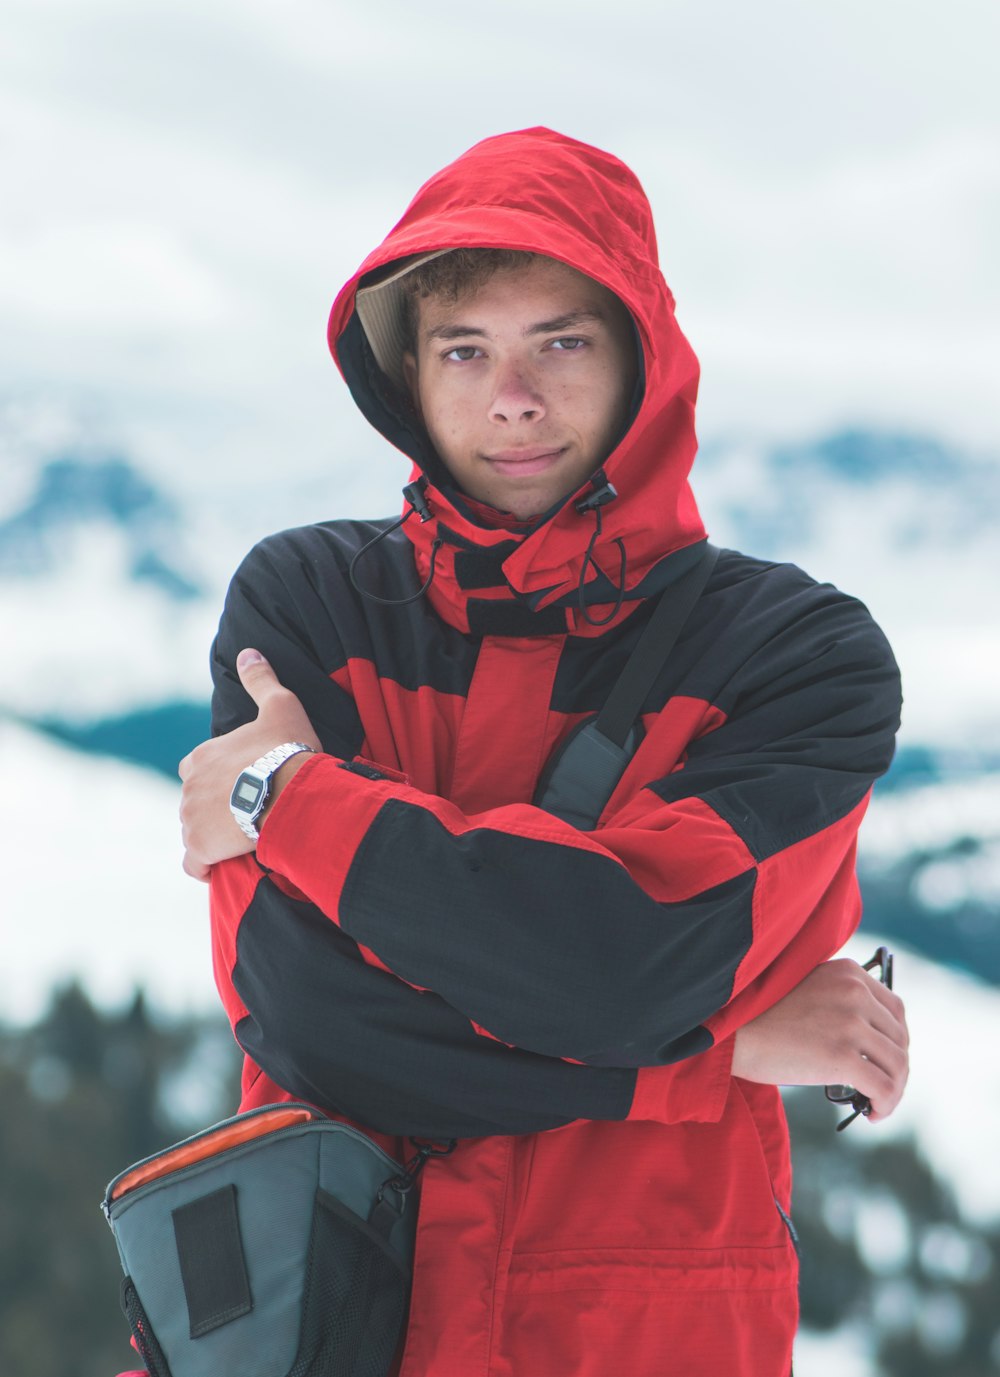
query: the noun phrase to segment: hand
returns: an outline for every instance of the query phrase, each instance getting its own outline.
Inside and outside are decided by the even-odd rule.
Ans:
[[[908,1032],[901,999],[847,958],[821,964],[777,1004],[740,1029],[735,1036],[733,1075],[760,1083],[820,1085],[848,1084],[863,1092],[872,1101],[871,1121],[887,1118],[899,1103],[908,1077]]]
[[[236,660],[240,681],[259,709],[256,720],[198,746],[181,761],[177,770],[183,782],[180,813],[185,851],[182,868],[191,876],[207,882],[213,864],[254,850],[254,843],[240,830],[229,809],[229,798],[239,772],[269,750],[285,742],[298,741],[323,749],[306,713],[296,695],[281,685],[269,663],[256,650],[244,649]],[[303,752],[290,758],[271,779],[272,791],[269,806],[308,757]]]

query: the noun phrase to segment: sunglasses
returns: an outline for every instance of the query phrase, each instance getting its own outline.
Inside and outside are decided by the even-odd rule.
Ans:
[[[868,1097],[851,1086],[845,1085],[827,1085],[825,1089],[826,1098],[833,1103],[852,1106],[852,1112],[837,1125],[837,1132],[842,1131],[860,1116],[867,1116],[871,1113],[872,1105]],[[870,960],[862,966],[865,971],[878,971],[878,977],[881,983],[891,990],[893,986],[893,957],[886,946],[880,946]]]

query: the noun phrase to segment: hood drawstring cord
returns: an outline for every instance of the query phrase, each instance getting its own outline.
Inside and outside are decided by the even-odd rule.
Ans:
[[[591,480],[594,491],[575,505],[581,515],[593,510],[595,517],[595,528],[585,552],[577,588],[578,609],[582,619],[593,627],[602,627],[614,620],[621,608],[625,595],[627,576],[627,555],[624,541],[616,536],[613,543],[618,546],[620,562],[618,584],[614,606],[606,616],[599,618],[591,616],[585,603],[585,586],[588,567],[592,565],[599,575],[604,575],[592,552],[602,532],[602,508],[617,498],[617,491],[600,469]],[[362,587],[356,576],[356,569],[361,560],[385,538],[400,528],[416,513],[422,523],[431,519],[432,513],[423,494],[429,482],[424,476],[402,489],[408,510],[359,549],[351,560],[348,573],[351,584],[360,595],[381,605],[401,607],[410,605],[426,595],[433,581],[438,551],[444,542],[440,535],[436,536],[431,545],[429,570],[426,580],[414,594],[402,599],[386,598]]]
[[[356,568],[361,559],[382,540],[397,530],[416,512],[422,523],[431,519],[432,513],[423,495],[428,480],[423,477],[403,488],[403,495],[410,507],[402,517],[392,523],[357,551],[349,564],[349,576],[351,584],[360,595],[382,605],[402,607],[411,604],[424,596],[430,588],[434,575],[438,550],[443,543],[443,537],[437,536],[432,542],[428,577],[415,594],[402,599],[385,598],[362,587],[356,577]]]
[[[620,563],[619,580],[614,607],[609,614],[601,618],[593,618],[587,609],[584,597],[584,589],[588,566],[592,564],[599,575],[604,573],[591,555],[602,531],[602,508],[617,498],[617,490],[607,480],[602,470],[598,470],[591,480],[594,490],[591,495],[576,504],[576,509],[581,515],[592,510],[595,516],[595,528],[584,557],[577,589],[578,609],[583,620],[593,627],[601,627],[614,620],[621,608],[626,588],[627,558],[624,542],[620,537],[613,538],[619,549]]]

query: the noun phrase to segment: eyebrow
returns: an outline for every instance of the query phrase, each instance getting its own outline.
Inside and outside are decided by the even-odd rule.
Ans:
[[[605,315],[595,308],[579,308],[552,319],[534,324],[523,331],[524,336],[553,333],[573,328],[582,324],[605,321]],[[488,337],[488,331],[482,326],[458,323],[449,323],[434,327],[427,331],[425,337],[429,340],[451,340],[471,336]]]

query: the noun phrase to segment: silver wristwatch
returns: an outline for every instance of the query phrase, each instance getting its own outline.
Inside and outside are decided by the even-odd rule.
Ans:
[[[281,765],[295,754],[315,751],[312,746],[299,742],[289,742],[276,747],[262,756],[240,773],[233,787],[230,798],[230,808],[237,824],[250,840],[257,842],[260,834],[256,824],[267,804],[271,790],[271,778]]]

